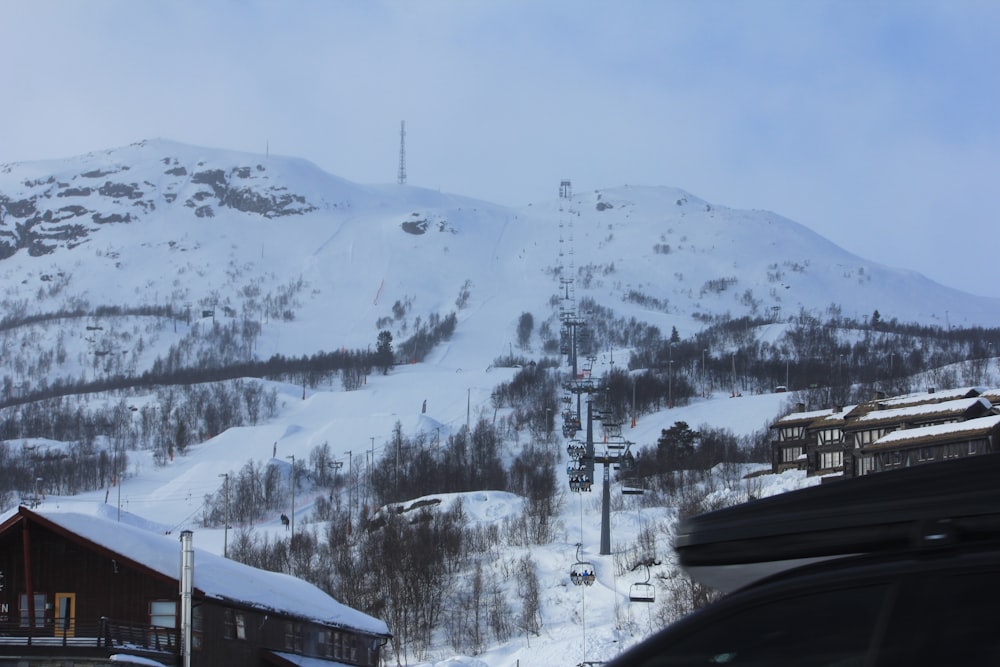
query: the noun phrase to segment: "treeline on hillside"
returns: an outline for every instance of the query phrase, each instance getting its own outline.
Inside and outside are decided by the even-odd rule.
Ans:
[[[635,394],[635,415],[645,414],[670,405],[684,405],[694,396],[722,391],[735,395],[773,391],[778,387],[804,392],[818,405],[844,404],[870,398],[876,390],[891,394],[912,391],[908,379],[926,369],[961,364],[960,376],[939,377],[941,386],[983,383],[990,359],[1000,355],[1000,329],[936,327],[883,318],[877,309],[867,320],[844,317],[839,307],[831,305],[823,316],[803,310],[779,322],[775,317],[751,316],[735,318],[726,315],[701,318],[706,328],[683,340],[675,328],[667,335],[656,327],[632,318],[616,317],[613,311],[587,297],[580,300],[579,311],[587,313],[586,326],[577,328],[577,351],[579,360],[608,354],[609,349],[630,348],[628,385],[624,395],[617,391],[623,378],[612,378],[616,416],[632,413],[633,382]],[[777,344],[760,339],[760,331],[767,326],[781,326],[783,334]],[[542,342],[547,353],[561,350],[560,341],[551,337]]]
[[[521,366],[521,368],[509,382],[503,382],[494,389],[491,398],[495,408],[510,408],[512,412],[509,418],[515,431],[526,427],[532,435],[549,434],[553,431],[558,413],[558,393],[560,389],[560,375],[558,371],[561,362],[553,358],[544,358],[537,362],[530,362],[524,359],[495,359],[494,366]]]
[[[118,316],[130,316],[161,317],[189,321],[191,312],[178,313],[170,305],[112,306],[107,305],[90,308],[86,302],[79,302],[61,310],[32,314],[28,313],[28,301],[7,303],[6,313],[0,320],[0,331],[10,330],[33,324],[64,319],[76,319],[86,317],[98,318]]]
[[[222,526],[228,511],[230,523],[240,525],[228,555],[256,567],[291,573],[315,583],[349,605],[386,620],[393,629],[392,648],[397,657],[423,659],[434,635],[443,630],[455,652],[476,654],[492,641],[506,642],[516,633],[538,634],[541,627],[538,580],[530,557],[509,557],[510,548],[548,543],[555,537],[552,520],[562,496],[555,469],[558,456],[553,441],[537,441],[515,456],[509,469],[503,465],[501,430],[482,418],[471,429],[464,427],[440,442],[421,435],[411,438],[404,436],[398,423],[381,456],[367,472],[361,461],[333,462],[327,442],[313,449],[307,461],[256,463],[249,461],[238,471],[230,472],[226,484],[205,498],[203,518],[206,525]],[[485,489],[513,492],[525,498],[523,512],[502,523],[479,527],[468,525],[460,499],[448,499],[449,507],[433,495]],[[289,540],[255,536],[249,526],[288,507],[292,487],[312,499],[313,519]],[[493,570],[485,572],[481,560],[490,563]],[[472,570],[472,577],[454,576]]]
[[[457,654],[476,655],[492,643],[506,643],[516,634],[539,636],[542,627],[540,587],[536,565],[529,555],[512,556],[510,547],[523,546],[515,519],[502,525],[477,526],[469,523],[460,497],[447,506],[420,507],[404,511],[389,511],[379,515],[378,522],[351,531],[346,509],[340,508],[322,528],[298,529],[293,539],[270,539],[243,528],[230,543],[229,557],[252,566],[295,574],[337,597],[343,603],[386,621],[393,632],[390,648],[400,665],[425,660],[442,635]]]
[[[350,390],[359,388],[375,367],[386,369],[401,359],[411,362],[422,361],[434,346],[450,338],[456,328],[457,316],[452,313],[444,317],[433,315],[425,322],[418,320],[413,335],[399,345],[398,353],[388,348],[389,360],[385,360],[381,351],[343,349],[293,357],[276,354],[266,360],[235,361],[233,355],[224,351],[237,344],[236,322],[228,326],[216,325],[209,330],[217,343],[211,355],[206,355],[204,346],[198,357],[194,358],[180,345],[172,346],[165,357],[158,358],[149,370],[139,375],[120,374],[87,381],[79,381],[68,378],[37,378],[33,386],[27,383],[16,392],[13,379],[6,375],[0,384],[0,409],[55,397],[169,385],[183,385],[216,382],[238,378],[259,378],[290,383],[312,388],[329,382],[338,374],[344,388]]]
[[[129,460],[126,451],[112,451],[87,445],[71,447],[64,451],[43,449],[27,446],[18,447],[0,439],[0,509],[8,508],[19,502],[30,506],[42,501],[48,494],[71,495],[102,488],[109,488],[121,480],[128,468]]]
[[[425,660],[433,638],[445,637],[455,652],[475,655],[489,644],[507,642],[514,634],[539,635],[543,626],[535,564],[523,553],[533,545],[552,543],[557,534],[554,518],[565,495],[564,477],[556,469],[559,458],[554,439],[538,438],[524,445],[506,468],[500,451],[501,429],[482,418],[476,424],[440,441],[432,436],[405,437],[397,426],[377,461],[367,470],[358,456],[348,465],[331,466],[327,444],[314,449],[307,462],[295,460],[294,486],[313,500],[313,518],[290,539],[257,534],[245,526],[238,528],[229,553],[232,558],[258,567],[295,574],[312,582],[349,605],[386,620],[393,629],[392,651],[400,661]],[[642,506],[678,506],[684,515],[716,508],[710,499],[730,495],[711,493],[721,483],[751,499],[757,491],[738,462],[768,457],[765,433],[755,441],[741,439],[724,430],[703,429],[695,431],[681,421],[664,430],[656,446],[637,450],[636,465],[617,474],[628,476],[627,484],[643,487]],[[486,489],[505,490],[524,498],[522,512],[498,524],[471,524],[454,492]],[[664,623],[713,599],[711,592],[680,578],[658,583],[671,590],[671,604],[655,612]],[[624,545],[615,560],[622,573],[662,557],[657,544],[668,538],[650,525],[634,545]],[[242,503],[262,508],[264,499],[242,500],[264,490],[261,467],[249,463],[229,478],[229,506]],[[206,500],[205,518],[217,527],[223,521],[224,500],[222,488]],[[267,468],[289,470],[289,463],[272,461]],[[281,498],[281,488],[272,492],[271,499]]]
[[[220,383],[157,387],[153,399],[143,403],[133,403],[126,399],[103,405],[90,401],[87,396],[62,396],[3,409],[0,421],[0,453],[4,457],[0,479],[0,500],[34,492],[41,477],[44,492],[68,496],[105,487],[128,473],[127,451],[151,450],[156,464],[165,464],[176,454],[183,454],[190,444],[206,440],[232,427],[251,425],[273,417],[277,409],[277,393],[256,380],[240,378]],[[49,446],[23,446],[16,448],[9,443],[45,438],[59,444]]]
[[[961,383],[978,384],[986,380],[989,361],[1000,353],[1000,328],[949,329],[884,320],[876,310],[866,322],[843,317],[837,308],[831,307],[825,320],[804,311],[781,324],[785,334],[777,345],[759,339],[760,328],[779,323],[765,318],[720,319],[688,339],[680,339],[675,329],[668,337],[635,347],[628,365],[633,372],[628,381],[636,384],[636,410],[639,414],[662,407],[662,399],[653,398],[659,392],[671,396],[675,406],[703,393],[723,391],[734,395],[775,391],[780,386],[792,391],[813,391],[815,404],[834,405],[869,399],[877,390],[889,394],[905,393],[917,389],[909,386],[909,378],[927,369],[958,364],[961,377],[940,377],[942,387]],[[620,403],[631,402],[631,395],[615,399]]]
[[[260,378],[312,387],[330,379],[336,373],[343,373],[345,384],[360,385],[366,375],[370,374],[376,355],[365,351],[333,351],[298,357],[273,356],[266,361],[253,361],[236,363],[221,367],[196,367],[174,366],[169,361],[158,360],[151,370],[137,376],[121,375],[83,382],[66,379],[57,379],[51,382],[42,377],[27,393],[15,397],[10,379],[6,377],[0,392],[0,409],[63,396],[109,392],[169,385],[175,386],[217,382],[239,378]]]
[[[720,465],[733,467],[732,474],[739,480],[738,465],[746,463],[765,463],[771,460],[770,440],[766,432],[740,437],[727,430],[705,426],[698,430],[692,429],[685,421],[677,421],[671,427],[662,429],[655,445],[639,447],[635,452],[634,464],[624,469],[619,476],[626,484],[657,494],[672,496],[682,491],[692,472],[707,471]],[[695,511],[704,511],[712,508],[700,506]]]

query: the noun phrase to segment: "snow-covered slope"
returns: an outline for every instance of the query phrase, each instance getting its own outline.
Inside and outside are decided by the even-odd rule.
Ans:
[[[732,210],[671,187],[615,187],[515,209],[408,186],[361,186],[327,174],[306,161],[284,157],[230,153],[157,140],[61,161],[2,165],[0,174],[0,299],[30,312],[47,312],[84,301],[91,306],[158,304],[199,314],[211,307],[264,324],[256,355],[303,353],[372,344],[381,322],[394,321],[393,305],[406,310],[407,320],[460,309],[461,331],[477,337],[484,355],[498,354],[509,343],[517,316],[530,311],[539,321],[554,313],[549,301],[561,292],[559,277],[572,276],[577,297],[590,296],[617,312],[688,333],[699,326],[692,315],[745,314],[782,318],[804,309],[821,314],[834,303],[848,316],[867,317],[877,308],[885,319],[932,324],[1000,325],[1000,300],[973,296],[940,286],[911,271],[878,265],[846,252],[802,226],[770,212]],[[455,307],[463,288],[470,293],[463,309]],[[264,312],[279,299],[278,319]]]
[[[373,346],[382,328],[402,340],[431,315],[457,313],[458,329],[422,363],[397,366],[388,376],[372,375],[358,391],[278,385],[278,415],[267,423],[225,431],[159,466],[148,452],[135,452],[125,485],[73,498],[47,497],[46,508],[106,514],[105,500],[162,528],[195,527],[197,545],[221,553],[225,533],[199,527],[204,496],[220,489],[220,477],[252,460],[286,465],[327,441],[335,458],[379,456],[397,421],[405,433],[444,438],[481,414],[492,416],[491,391],[516,371],[492,366],[500,354],[539,355],[541,340],[534,334],[527,350],[517,349],[517,323],[522,312],[553,323],[568,275],[576,298],[591,297],[614,312],[688,335],[712,314],[787,316],[804,309],[822,314],[831,303],[863,319],[878,309],[884,319],[958,325],[1000,326],[999,301],[956,292],[906,270],[880,266],[847,253],[805,228],[773,213],[730,210],[674,188],[620,186],[514,209],[425,189],[393,185],[361,186],[322,172],[309,162],[277,156],[236,154],[157,140],[55,162],[0,166],[0,300],[4,318],[27,322],[1,332],[0,374],[16,388],[44,377],[92,378],[111,371],[105,361],[117,355],[130,372],[140,373],[195,329],[219,323],[253,324],[244,355],[258,359]],[[656,627],[651,608],[629,606],[627,587],[639,574],[618,575],[613,556],[598,555],[598,494],[566,493],[557,542],[532,549],[544,593],[541,637],[516,638],[482,656],[489,665],[563,664],[606,659]],[[783,393],[729,398],[727,394],[642,418],[625,436],[642,447],[677,420],[748,434],[767,425],[783,408]],[[668,556],[671,508],[643,509],[616,495],[613,545],[631,544],[644,524],[658,523],[661,554]],[[485,491],[464,499],[471,520],[496,522],[520,510],[517,497]],[[577,543],[598,569],[598,583],[583,592],[567,582]],[[757,495],[813,481],[790,474],[763,478]],[[601,355],[595,373],[628,359],[626,350]],[[295,503],[298,524],[309,519],[314,498],[304,495]],[[163,307],[183,318],[141,314],[142,307]],[[254,529],[284,535],[276,516]],[[58,322],[31,323],[29,315],[64,314]],[[128,314],[97,316],[100,307],[131,308]],[[18,351],[38,349],[29,362]],[[443,641],[434,659],[448,655]]]

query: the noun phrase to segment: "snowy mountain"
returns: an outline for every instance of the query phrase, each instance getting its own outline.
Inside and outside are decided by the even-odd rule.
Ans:
[[[795,222],[768,212],[731,210],[675,188],[622,186],[558,198],[517,209],[410,186],[353,184],[295,158],[231,153],[157,140],[62,161],[0,165],[0,369],[5,397],[15,397],[56,378],[90,381],[120,374],[136,376],[166,357],[196,368],[206,347],[225,339],[231,359],[245,360],[374,347],[382,329],[401,342],[433,318],[456,313],[456,331],[420,363],[398,365],[388,375],[371,374],[358,390],[267,383],[279,398],[273,419],[222,431],[168,461],[134,451],[126,483],[74,497],[46,496],[45,506],[114,516],[161,531],[193,527],[197,545],[222,554],[225,532],[200,526],[204,496],[218,492],[223,476],[253,460],[288,467],[325,442],[337,460],[361,463],[382,453],[397,423],[404,432],[441,440],[480,416],[496,419],[493,390],[518,370],[495,367],[500,355],[539,357],[548,335],[558,338],[560,305],[569,290],[577,303],[586,297],[622,316],[689,335],[714,315],[759,315],[779,321],[802,310],[823,314],[833,303],[861,320],[878,309],[883,317],[935,325],[1000,326],[1000,301],[954,291],[909,271],[882,266],[851,255]],[[599,494],[566,493],[555,543],[503,553],[489,574],[515,597],[517,559],[530,552],[537,564],[543,593],[541,637],[516,637],[481,656],[486,664],[507,666],[604,660],[656,628],[654,607],[629,604],[627,588],[643,574],[621,571],[615,557],[598,555]],[[731,399],[723,393],[639,419],[627,439],[648,446],[676,420],[749,434],[767,425],[785,406],[786,394],[764,394]],[[616,495],[613,520],[615,549],[632,544],[643,529],[652,525],[664,561],[655,574],[670,573],[669,532],[675,508],[648,508]],[[520,511],[521,499],[501,491],[464,494],[464,508],[471,522],[498,523]],[[577,545],[598,570],[597,584],[582,591],[567,581]],[[760,477],[755,496],[815,482],[792,473]],[[322,492],[303,488],[292,513],[303,531]],[[628,350],[608,350],[596,359],[595,376],[627,362]],[[521,347],[517,329],[520,315],[531,312],[539,326]],[[154,396],[128,395],[136,425]],[[253,529],[279,538],[285,531],[274,515]],[[35,439],[7,443],[58,448],[65,444]],[[428,659],[434,662],[450,656],[444,641]],[[514,433],[504,447],[515,451],[527,436]],[[115,403],[117,394],[80,399]],[[738,482],[726,491],[746,494]],[[222,338],[229,326],[236,339]]]
[[[361,186],[325,173],[306,161],[281,157],[230,153],[157,140],[56,162],[7,164],[0,167],[0,275],[3,303],[31,312],[56,311],[68,304],[111,305],[168,305],[175,310],[225,308],[242,316],[268,320],[266,299],[296,302],[294,307],[272,307],[283,326],[265,326],[256,355],[289,354],[373,343],[380,319],[396,317],[401,307],[410,318],[456,310],[456,300],[467,290],[460,334],[475,334],[486,354],[498,354],[510,341],[513,326],[495,327],[493,318],[475,317],[482,308],[505,314],[510,323],[525,310],[540,320],[553,316],[550,300],[561,292],[560,278],[572,274],[577,298],[589,296],[617,312],[688,333],[700,326],[691,316],[755,314],[781,319],[801,311],[820,312],[837,303],[846,315],[865,318],[878,308],[886,320],[957,326],[1000,324],[1000,300],[973,296],[940,286],[913,272],[878,265],[845,252],[799,224],[769,212],[732,210],[668,187],[616,187],[511,209],[457,196],[405,186]]]

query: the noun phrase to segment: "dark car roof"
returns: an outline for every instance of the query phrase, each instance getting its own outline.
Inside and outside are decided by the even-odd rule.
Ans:
[[[720,590],[734,590],[768,575],[801,565],[852,554],[904,551],[939,539],[979,540],[1000,534],[1000,454],[986,454],[831,482],[692,517],[680,522],[674,544],[681,565],[694,579]]]
[[[996,572],[1000,564],[1000,539],[972,542],[963,542],[902,552],[885,552],[828,559],[824,562],[788,570],[778,575],[758,581],[702,610],[693,613],[670,625],[627,650],[608,663],[605,667],[647,667],[653,665],[678,664],[662,658],[673,658],[670,647],[680,638],[700,629],[715,627],[718,620],[738,609],[752,608],[760,603],[785,602],[823,590],[854,588],[920,578],[936,579],[941,575],[959,573],[977,576],[986,571]],[[833,628],[817,628],[816,631],[833,631]],[[788,620],[793,623],[808,619]]]

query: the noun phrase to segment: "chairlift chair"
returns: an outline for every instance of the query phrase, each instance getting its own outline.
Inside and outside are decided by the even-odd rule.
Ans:
[[[605,438],[617,438],[621,436],[622,428],[621,422],[604,421],[602,425]]]
[[[633,583],[630,587],[629,598],[631,602],[644,603],[653,603],[655,600],[655,586],[649,582],[650,577],[650,573],[648,565],[646,565],[646,581]]]
[[[577,561],[570,567],[570,577],[573,584],[578,586],[582,585],[591,586],[596,579],[595,569],[592,563],[580,560],[579,552],[580,544],[577,544]]]
[[[571,491],[578,492],[586,491],[589,492],[592,488],[592,481],[588,475],[576,473],[569,478],[569,484]]]
[[[624,495],[640,495],[644,494],[644,481],[642,477],[634,473],[630,477],[623,478],[621,493]]]

